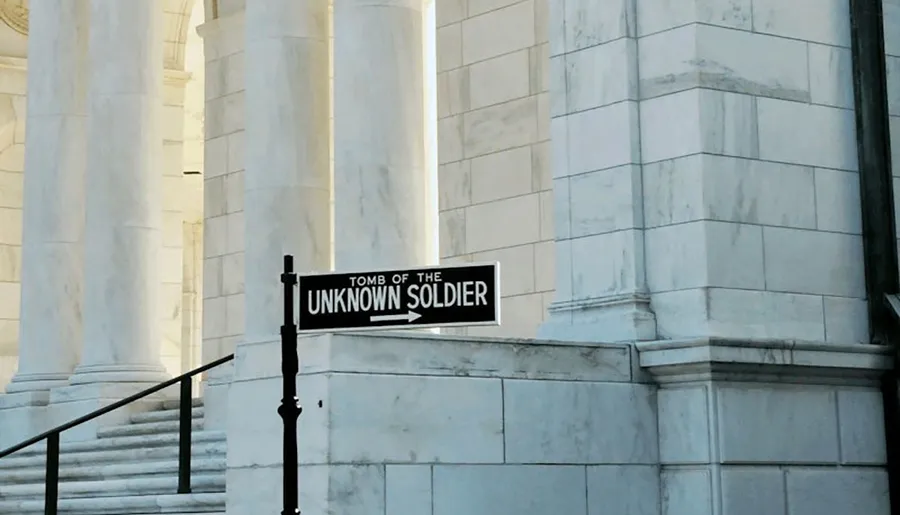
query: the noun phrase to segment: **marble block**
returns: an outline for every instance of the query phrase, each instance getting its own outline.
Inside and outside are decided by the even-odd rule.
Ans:
[[[299,342],[300,372],[297,377],[298,398],[303,408],[297,427],[301,509],[306,514],[344,513],[364,515],[395,515],[468,513],[491,514],[599,513],[613,485],[627,498],[615,501],[641,515],[657,515],[655,502],[641,504],[646,492],[658,490],[655,468],[658,461],[655,387],[638,381],[630,345],[565,345],[549,341],[461,338],[429,334],[381,333],[374,335],[347,334],[304,337]],[[276,412],[281,396],[280,341],[240,344],[229,394],[228,433],[228,514],[277,511],[280,504],[283,424]],[[248,482],[268,485],[260,491],[237,487]],[[641,489],[628,485],[633,477],[640,479]],[[597,481],[598,474],[614,482]],[[597,507],[588,509],[592,498]]]
[[[734,340],[707,338],[690,340],[638,343],[641,364],[660,384],[658,396],[659,443],[663,515],[752,515],[763,513],[834,515],[853,513],[889,514],[884,424],[878,377],[892,365],[888,348],[866,345],[845,345],[779,340]]]
[[[49,429],[51,423],[47,406],[49,401],[49,392],[44,390],[18,393],[11,393],[0,395],[0,421],[2,421],[2,430],[0,430],[0,450],[8,448]]]

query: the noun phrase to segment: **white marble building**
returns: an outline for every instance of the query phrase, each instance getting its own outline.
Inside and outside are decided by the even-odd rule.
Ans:
[[[847,0],[386,0],[379,2],[304,0],[30,0],[0,0],[0,385],[0,446],[234,351],[237,361],[204,377],[205,424],[228,433],[227,514],[276,512],[281,447],[257,445],[260,433],[276,441],[281,421],[272,415],[278,394],[279,273],[282,253],[294,253],[302,271],[485,261],[502,262],[502,327],[445,331],[444,335],[324,336],[303,340],[298,387],[307,405],[325,398],[325,408],[300,417],[303,512],[357,515],[470,514],[811,515],[888,513],[885,442],[877,375],[891,365],[886,350],[869,343]],[[891,121],[900,122],[900,1],[883,0]],[[239,489],[248,480],[267,487]]]

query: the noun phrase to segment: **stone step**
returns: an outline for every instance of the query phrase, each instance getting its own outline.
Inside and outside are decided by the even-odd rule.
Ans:
[[[152,422],[157,422],[175,420],[180,420],[180,413],[178,409],[166,409],[133,414],[130,417],[130,422],[137,424]],[[201,405],[200,407],[193,407],[191,410],[191,414],[192,418],[203,418],[204,409]]]
[[[68,465],[60,467],[59,476],[61,481],[83,481],[116,478],[165,476],[170,477],[177,477],[178,469],[178,460],[167,460],[165,461],[144,461],[135,463],[97,464],[74,466]],[[44,483],[45,471],[42,462],[40,467],[22,468],[0,470],[0,485]],[[225,473],[226,467],[226,459],[224,454],[220,457],[209,458],[205,457],[191,459],[191,465],[192,476],[217,472]]]
[[[60,446],[60,454],[79,452],[124,449],[178,446],[179,436],[176,432],[171,434],[161,434],[113,437],[75,442],[62,442]],[[192,447],[195,443],[225,441],[226,436],[224,431],[210,431],[205,430],[192,432]],[[14,454],[13,457],[25,456],[46,453],[46,441],[43,441]],[[12,457],[0,459],[0,468],[4,467],[6,462]]]
[[[60,468],[75,466],[86,466],[99,464],[132,463],[142,463],[156,460],[177,459],[178,455],[178,446],[117,449],[60,453]],[[37,468],[43,471],[45,466],[45,454],[22,456],[18,455],[0,459],[0,472],[7,469],[14,469]],[[196,460],[211,457],[224,457],[227,450],[227,442],[221,441],[206,442],[192,445],[192,459]]]
[[[224,431],[203,431],[203,400],[195,397],[191,402],[192,432],[191,459],[192,494],[177,495],[178,449],[180,415],[178,399],[162,402],[157,410],[130,415],[128,424],[99,429],[97,439],[80,442],[62,442],[60,452],[59,513],[73,515],[138,515],[164,513],[168,515],[183,515],[196,514],[225,515],[225,481],[227,442]],[[0,515],[39,514],[44,512],[46,441],[0,460]]]
[[[58,503],[59,514],[69,515],[139,515],[164,513],[169,515],[180,514],[184,515],[200,513],[224,515],[226,496],[224,492],[211,493],[152,495],[75,499],[60,499]],[[39,514],[44,512],[44,501],[40,500],[0,501],[0,515],[10,515]]]
[[[162,402],[161,405],[162,410],[172,410],[180,408],[180,399],[170,399]],[[193,407],[199,407],[203,406],[203,397],[194,397],[191,402]]]
[[[170,421],[136,423],[125,425],[106,427],[97,430],[97,435],[98,439],[103,439],[120,437],[141,435],[178,434],[180,425],[180,420],[172,420]],[[191,419],[191,425],[193,429],[198,431],[203,428],[203,419],[195,419]]]
[[[60,499],[85,498],[118,497],[129,495],[137,495],[141,496],[152,495],[173,494],[177,492],[178,477],[138,477],[140,478],[104,479],[96,481],[77,481],[59,482],[58,489]],[[29,484],[0,485],[0,499],[6,500],[23,499],[40,499],[44,497],[45,483]],[[192,477],[191,492],[225,492],[225,474],[220,472],[215,474],[199,474]]]

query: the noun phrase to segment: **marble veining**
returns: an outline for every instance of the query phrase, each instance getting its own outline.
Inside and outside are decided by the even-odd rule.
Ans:
[[[78,0],[70,2],[41,2],[33,7],[30,24],[37,30],[29,39],[29,77],[35,78],[28,96],[27,138],[32,143],[26,148],[23,198],[24,216],[22,260],[22,302],[18,371],[7,391],[11,392],[41,389],[65,383],[77,363],[81,352],[83,268],[82,248],[84,227],[85,191],[86,96],[87,92],[88,0]]]
[[[89,61],[99,74],[89,83],[90,115],[88,119],[88,165],[86,186],[84,352],[72,384],[98,382],[107,373],[121,382],[128,374],[136,382],[156,382],[164,376],[160,358],[161,333],[159,310],[159,254],[162,205],[160,163],[162,136],[160,123],[163,47],[162,40],[163,14],[154,0],[136,0],[127,4],[97,1],[91,3],[91,20],[118,19],[120,24],[95,24],[90,32]]]
[[[275,334],[282,321],[282,286],[275,280],[281,272],[283,254],[295,256],[295,269],[301,273],[328,270],[331,264],[330,238],[331,220],[329,181],[329,108],[327,25],[327,1],[298,2],[290,0],[262,1],[246,2],[245,98],[246,108],[244,196],[244,251],[245,313],[253,315],[246,318],[245,339],[252,340]]]
[[[424,109],[424,66],[422,48],[422,4],[415,1],[373,3],[354,0],[336,4],[334,12],[335,58],[334,95],[334,122],[335,268],[345,270],[426,265],[434,259],[429,241],[428,186],[426,179]]]

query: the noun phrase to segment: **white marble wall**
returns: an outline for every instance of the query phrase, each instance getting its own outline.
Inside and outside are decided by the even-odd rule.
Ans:
[[[552,216],[552,190],[549,157],[549,90],[548,0],[435,0],[436,24],[438,131],[438,181],[440,220],[440,255],[442,263],[497,261],[501,262],[503,326],[446,331],[474,335],[534,336],[550,302],[554,285],[554,260]]]
[[[884,346],[825,343],[697,340],[640,344],[640,365],[661,383],[657,394],[661,475],[662,515],[754,515],[759,514],[826,515],[850,513],[889,514],[883,413],[878,379],[880,371],[891,365]],[[791,384],[786,384],[775,377],[791,377]]]
[[[634,355],[627,345],[586,347],[526,344],[495,339],[476,341],[435,335],[405,336],[323,335],[300,340],[305,353],[297,383],[303,411],[299,419],[300,507],[303,513],[357,515],[591,515],[608,514],[659,515],[658,453],[655,386],[635,383]],[[280,508],[282,480],[281,420],[275,415],[276,404],[259,399],[278,399],[281,386],[278,341],[240,345],[231,392],[228,428],[227,514],[274,513]],[[241,488],[248,483],[259,488]]]
[[[867,341],[857,167],[850,69],[848,2],[844,0],[811,3],[764,0],[717,0],[682,2],[663,0],[618,0],[604,4],[555,4],[550,31],[553,94],[554,131],[554,175],[559,199],[556,231],[568,231],[557,248],[560,277],[571,290],[560,293],[563,301],[611,299],[646,280],[660,338],[706,335],[785,338],[851,343]],[[639,167],[639,180],[622,178],[621,166]],[[592,336],[606,337],[600,327]]]
[[[189,27],[185,45],[184,68],[192,76],[185,88],[183,169],[185,173],[183,202],[184,214],[184,249],[183,272],[181,369],[186,371],[201,365],[202,319],[203,241],[203,198],[205,86],[205,72],[204,45],[196,29],[205,19],[203,1],[194,3],[194,8],[188,21]]]
[[[691,4],[655,0],[638,2],[636,29],[640,46],[641,136],[646,236],[646,271],[661,338],[694,335],[789,338],[846,343],[867,342],[865,297],[850,54],[848,1],[790,2],[740,0],[704,3],[704,9],[694,11]]]
[[[22,241],[22,213],[24,158],[26,73],[24,60],[11,58],[0,58],[0,392],[4,391],[6,385],[15,373],[17,363],[19,322],[21,245]]]
[[[162,285],[160,291],[160,313],[162,320],[162,338],[161,355],[163,364],[171,375],[179,375],[182,370],[181,356],[182,328],[182,305],[184,246],[184,227],[186,203],[188,192],[184,175],[184,112],[185,88],[190,77],[182,72],[168,71],[164,86],[163,129],[164,133],[163,210],[162,240],[160,272]]]
[[[604,4],[588,3],[563,9],[560,4],[551,4],[550,54],[552,165],[557,286],[549,322],[541,329],[541,337],[587,341],[630,341],[655,338],[655,322],[650,312],[644,263],[646,236],[642,211],[643,197],[641,160],[642,140],[638,90],[638,71],[634,3],[630,0],[618,0]]]
[[[690,2],[617,0],[594,15],[601,17],[580,28],[584,13],[572,3],[554,26],[545,0],[436,0],[440,223],[441,257],[444,263],[497,259],[503,266],[504,325],[499,328],[472,328],[467,333],[533,336],[553,297],[557,260],[553,236],[571,239],[573,247],[558,273],[571,276],[578,260],[596,260],[594,271],[565,283],[593,301],[618,292],[618,271],[626,267],[608,249],[628,247],[634,275],[625,282],[634,291],[646,282],[661,337],[708,334],[783,337],[844,342],[866,341],[858,192],[850,81],[847,0],[830,0],[809,19],[800,6],[767,0],[698,0]],[[208,83],[205,200],[204,342],[210,357],[230,352],[243,331],[242,292],[242,147],[243,107],[242,0],[218,1],[218,20],[207,24]],[[609,137],[593,138],[594,130],[572,130],[586,139],[550,166],[550,112],[583,124],[601,111],[613,131]],[[554,225],[553,174],[581,204],[581,211],[557,213],[567,223]],[[594,149],[641,149],[621,163],[634,165],[614,180],[606,164],[615,155]],[[556,73],[565,81],[566,92],[552,99],[548,87]],[[885,0],[887,24],[900,17],[900,2]],[[621,142],[623,122],[637,131]],[[639,111],[622,108],[621,99],[641,105]],[[603,35],[620,31],[630,42]],[[888,31],[888,53],[896,45]]]
[[[208,362],[234,351],[244,332],[244,251],[244,227],[243,206],[244,172],[243,144],[244,140],[244,28],[243,3],[219,1],[218,19],[208,20],[199,30],[204,41],[204,54],[206,62],[205,87],[204,203],[203,251],[204,255],[203,286],[202,362]]]

